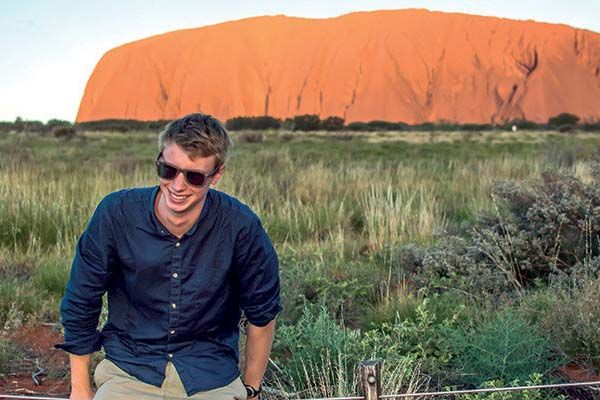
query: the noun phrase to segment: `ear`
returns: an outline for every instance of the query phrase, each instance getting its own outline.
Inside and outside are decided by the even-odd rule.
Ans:
[[[219,169],[213,176],[211,182],[210,186],[215,186],[219,181],[220,180],[224,173],[225,165],[222,165]]]

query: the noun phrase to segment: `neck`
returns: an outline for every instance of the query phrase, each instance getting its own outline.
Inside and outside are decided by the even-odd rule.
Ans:
[[[164,196],[161,191],[157,197],[155,204],[155,214],[159,220],[169,231],[171,233],[179,238],[192,227],[199,217],[202,211],[204,203],[204,199],[197,207],[182,213],[173,212],[166,206]]]

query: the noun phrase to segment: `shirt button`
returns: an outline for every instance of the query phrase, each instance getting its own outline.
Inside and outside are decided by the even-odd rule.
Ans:
[[[172,303],[172,308],[175,309],[176,308],[176,304],[174,303]]]
[[[177,247],[181,246],[180,245],[180,242],[178,242],[174,245]]]
[[[173,278],[177,278],[178,276],[178,272],[177,274],[176,272],[172,274],[172,276]]]
[[[175,334],[175,330],[173,329],[171,330],[170,331],[171,336],[172,335]]]
[[[170,354],[169,352],[168,357],[172,359],[173,358],[173,354],[171,352]]]

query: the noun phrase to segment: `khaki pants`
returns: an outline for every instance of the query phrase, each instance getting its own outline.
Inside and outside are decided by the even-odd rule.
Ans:
[[[98,364],[94,374],[94,381],[98,389],[93,400],[129,400],[133,399],[152,400],[174,400],[187,399],[210,400],[246,400],[247,396],[245,387],[239,377],[229,384],[225,386],[207,391],[197,393],[192,396],[188,397],[178,374],[172,362],[167,363],[165,380],[160,388],[143,382],[125,372],[109,360],[105,359]]]

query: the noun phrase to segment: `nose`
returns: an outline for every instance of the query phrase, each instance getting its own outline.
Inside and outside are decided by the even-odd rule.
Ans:
[[[175,191],[184,191],[187,187],[187,183],[185,180],[184,174],[182,172],[178,172],[176,176],[171,185]]]

